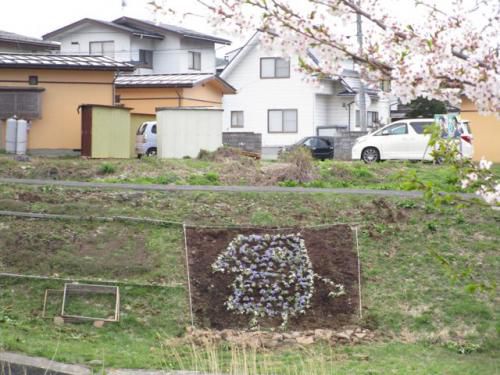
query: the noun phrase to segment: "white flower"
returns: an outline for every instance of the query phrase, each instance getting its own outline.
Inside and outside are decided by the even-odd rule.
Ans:
[[[491,162],[493,161],[488,161],[484,159],[484,157],[480,160],[479,165],[479,169],[484,170],[490,170],[491,167],[493,163]]]
[[[478,175],[476,173],[472,172],[472,173],[467,174],[467,176],[466,176],[470,181],[474,182],[478,180]]]

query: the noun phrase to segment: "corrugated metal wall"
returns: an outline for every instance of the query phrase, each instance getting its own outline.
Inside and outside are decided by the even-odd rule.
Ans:
[[[213,108],[164,108],[157,111],[158,132],[157,136],[158,156],[162,158],[183,158],[184,156],[197,157],[200,150],[214,151],[218,148],[222,146],[222,110]]]

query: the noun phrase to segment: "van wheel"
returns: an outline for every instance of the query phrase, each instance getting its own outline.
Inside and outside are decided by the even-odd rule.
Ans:
[[[151,148],[147,150],[146,155],[149,156],[156,156],[157,154],[157,149],[155,148]]]
[[[368,147],[363,150],[361,155],[361,159],[366,163],[371,163],[380,161],[380,154],[378,150],[376,148],[372,147]]]

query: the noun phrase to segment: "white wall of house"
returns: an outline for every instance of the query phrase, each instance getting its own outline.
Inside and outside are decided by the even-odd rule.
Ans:
[[[61,54],[90,54],[90,42],[104,41],[114,41],[114,53],[112,57],[119,61],[139,61],[139,50],[153,50],[153,69],[139,68],[135,74],[170,74],[175,73],[206,72],[215,73],[215,46],[213,42],[182,37],[178,34],[166,31],[164,40],[137,37],[125,31],[99,24],[86,23],[61,34],[52,39],[61,43]],[[201,52],[201,70],[190,70],[188,61],[189,51]]]
[[[195,52],[201,53],[201,71],[191,70],[187,69],[188,71],[193,72],[211,73],[215,73],[216,65],[215,44],[212,42],[187,38],[183,38],[181,41],[181,47],[184,53],[183,56],[183,62],[180,62],[187,68],[189,65],[189,61],[188,59],[190,51]]]
[[[165,40],[154,41],[154,66],[153,70],[154,74],[196,73],[215,73],[215,48],[213,42],[190,39],[191,38],[182,38],[178,35],[174,33],[165,33]],[[201,52],[201,70],[189,70],[189,52]]]
[[[347,129],[349,122],[349,110],[353,111],[352,106],[354,105],[348,106],[353,101],[353,97],[347,97],[337,96],[338,93],[345,90],[341,83],[337,81],[330,83],[330,88],[327,95],[325,95],[324,91],[315,95],[315,123],[316,127],[344,127]],[[353,120],[351,124],[355,124]]]
[[[354,102],[354,96],[337,96],[346,89],[339,81],[329,80],[323,80],[318,84],[308,84],[304,82],[302,73],[296,71],[297,59],[291,59],[290,78],[260,79],[260,58],[265,57],[279,57],[279,53],[270,53],[260,48],[257,36],[250,41],[248,46],[240,53],[224,72],[220,76],[237,89],[237,94],[223,97],[223,104],[224,111],[223,120],[223,131],[240,132],[252,132],[261,133],[263,147],[280,147],[294,143],[302,137],[316,135],[318,128],[328,127],[333,129],[321,133],[335,135],[334,127],[349,129],[353,131],[360,130],[356,123],[356,114],[357,108]],[[268,113],[269,109],[298,109],[298,133],[269,133],[268,128]],[[390,113],[389,102],[373,97],[372,103],[367,110],[371,112],[378,112],[379,122],[386,123]],[[244,111],[244,128],[231,128],[231,111]],[[346,61],[346,68],[352,68],[352,62]]]
[[[114,41],[114,53],[111,57],[119,61],[131,61],[131,36],[126,32],[121,32],[114,28],[95,24],[83,24],[77,28],[69,30],[59,36],[52,39],[53,40],[61,43],[61,54],[90,54],[90,42],[99,42]]]
[[[290,78],[282,78],[260,79],[260,57],[279,57],[279,53],[270,53],[261,49],[255,38],[245,51],[241,53],[237,62],[231,69],[223,72],[221,77],[238,90],[236,95],[228,95],[223,97],[223,128],[224,132],[233,131],[252,132],[261,133],[263,147],[276,147],[291,144],[306,136],[315,135],[314,116],[314,95],[316,88],[312,85],[304,82],[301,74],[295,71],[297,63],[296,59],[291,59]],[[297,133],[268,133],[268,111],[273,109],[296,109],[298,117]],[[244,128],[231,128],[231,111],[244,111]]]
[[[147,38],[140,38],[136,36],[132,36],[130,40],[131,49],[130,54],[130,61],[140,61],[140,50],[144,50],[153,51],[153,67],[155,63],[154,56],[155,40]],[[153,68],[140,67],[136,69],[135,74],[151,74],[154,72]]]
[[[154,65],[153,70],[154,74],[165,74],[187,72],[187,70],[183,70],[180,61],[180,57],[182,54],[179,35],[173,33],[165,33],[165,38],[162,40],[156,40],[154,43],[154,58],[153,56]]]

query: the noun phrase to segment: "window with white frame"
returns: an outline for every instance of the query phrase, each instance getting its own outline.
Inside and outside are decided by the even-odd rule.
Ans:
[[[290,78],[290,60],[282,58],[268,57],[264,57],[266,58],[261,58],[260,63],[260,78]]]
[[[244,126],[244,112],[242,111],[231,111],[231,128],[243,128]]]
[[[268,110],[268,133],[296,133],[298,128],[298,111],[295,109],[274,109],[272,110]]]
[[[112,58],[114,58],[115,53],[114,48],[114,41],[93,41],[89,43],[89,50],[91,55],[99,55],[106,56]]]
[[[198,52],[189,51],[188,54],[189,61],[188,62],[188,69],[195,70],[201,70],[201,54],[202,53]]]
[[[374,126],[374,124],[378,123],[378,112],[372,111],[367,111],[367,127],[369,127],[370,128]],[[360,112],[358,109],[356,112],[356,127],[360,127],[361,122],[360,117]]]

